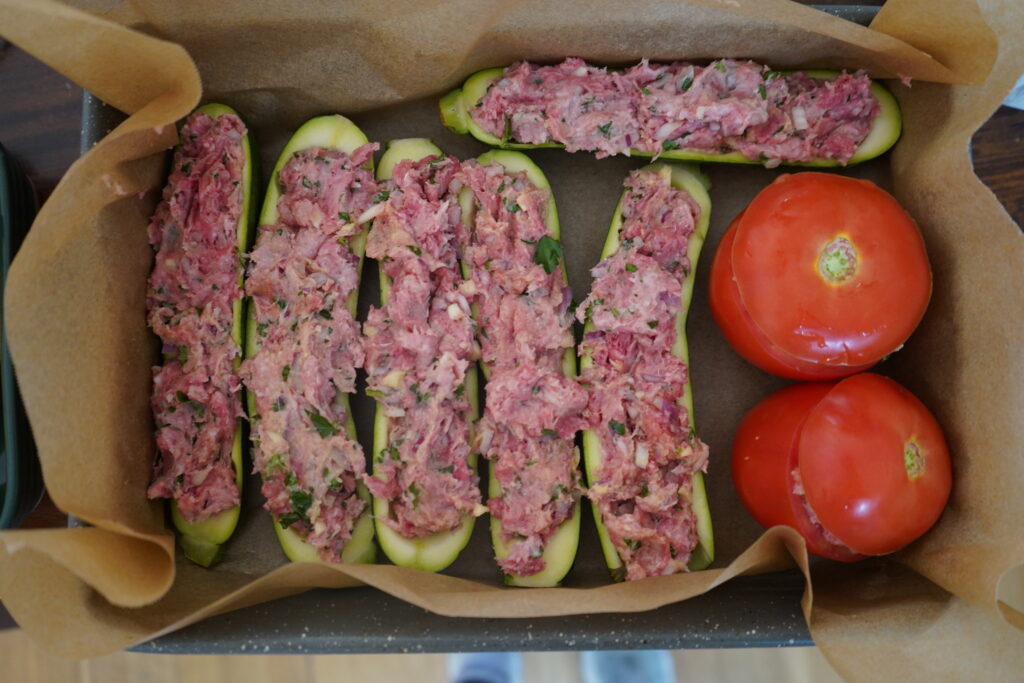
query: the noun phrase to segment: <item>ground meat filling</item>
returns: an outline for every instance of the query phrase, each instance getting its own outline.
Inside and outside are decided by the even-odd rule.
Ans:
[[[491,461],[491,470],[501,487],[501,495],[487,500],[492,515],[500,522],[508,555],[498,564],[507,575],[529,576],[545,569],[544,548],[561,523],[570,518],[581,490],[578,471],[579,455],[573,443],[574,433],[584,425],[580,414],[588,398],[580,386],[562,373],[563,352],[573,346],[570,291],[563,278],[545,222],[549,193],[532,185],[525,173],[509,174],[498,163],[484,166],[469,160],[458,175],[473,194],[477,212],[464,255],[475,287],[482,360],[489,371],[484,415],[475,437],[475,447]]]
[[[705,66],[683,63],[656,65],[644,61],[624,71],[610,71],[588,65],[580,59],[571,58],[556,66],[538,66],[523,62],[510,66],[470,113],[478,125],[496,137],[529,144],[560,143],[569,151],[591,151],[602,157],[635,151],[656,155],[679,147],[712,154],[734,152],[769,165],[830,159],[846,164],[867,136],[881,108],[870,90],[871,81],[864,72],[844,73],[833,79],[818,79],[801,72],[783,74],[753,62],[723,59]]]
[[[153,481],[147,492],[150,498],[172,498],[183,518],[198,523],[240,503],[231,451],[242,413],[239,393],[240,383],[233,364],[241,352],[233,336],[233,307],[241,298],[241,263],[237,246],[239,221],[243,205],[244,125],[234,114],[213,118],[198,112],[189,117],[181,130],[181,146],[175,153],[171,175],[149,226],[149,240],[157,251],[147,293],[148,323],[162,341],[164,364],[153,368],[154,386],[151,405],[155,416],[157,449]]]
[[[377,146],[368,143],[349,155],[336,150],[316,148],[297,152],[280,171],[279,223],[261,227],[250,261],[246,290],[253,302],[258,351],[242,365],[242,376],[255,401],[255,414],[251,416],[254,467],[262,476],[266,508],[280,524],[303,537],[325,561],[337,562],[365,505],[356,492],[365,470],[364,451],[347,433],[351,419],[343,398],[355,389],[356,368],[363,366],[364,353],[359,326],[350,313],[346,302],[357,289],[359,260],[349,243],[358,238],[375,202],[382,200],[367,164]]]
[[[799,468],[794,468],[791,472],[793,483],[792,493],[799,499],[800,503],[806,512],[811,525],[820,533],[824,541],[842,551],[844,551],[852,555],[858,554],[846,545],[837,537],[826,529],[821,523],[806,497],[806,493],[803,484]]]
[[[681,310],[682,283],[692,267],[685,255],[700,209],[688,194],[670,186],[667,176],[646,171],[634,171],[626,181],[619,249],[594,268],[592,292],[577,312],[582,322],[588,315],[593,326],[585,336],[582,349],[594,362],[583,374],[582,381],[590,393],[585,416],[599,439],[603,460],[587,493],[600,509],[603,521],[625,567],[628,580],[685,571],[697,541],[696,520],[691,504],[693,475],[706,468],[708,449],[694,434],[686,408],[681,404],[688,379],[687,366],[672,353],[677,339],[676,316]]]
[[[469,300],[474,290],[471,283],[462,281],[458,259],[465,236],[457,196],[460,183],[453,182],[460,163],[451,157],[430,157],[416,162],[404,161],[394,166],[393,179],[380,188],[389,195],[369,234],[366,254],[379,261],[381,270],[392,280],[388,301],[381,308],[372,308],[364,325],[368,394],[374,397],[388,419],[388,445],[374,455],[374,475],[364,478],[372,494],[388,501],[390,515],[381,520],[405,538],[417,538],[460,528],[466,515],[482,514],[478,477],[467,461],[470,454],[470,404],[465,392],[466,372],[479,355]]]

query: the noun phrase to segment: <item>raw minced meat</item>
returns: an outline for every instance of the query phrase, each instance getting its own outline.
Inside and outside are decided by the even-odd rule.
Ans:
[[[802,506],[806,512],[811,525],[820,533],[824,541],[834,546],[841,551],[851,554],[857,553],[847,546],[837,537],[826,529],[822,524],[807,499],[805,490],[799,468],[795,468],[791,471],[792,483],[792,493],[797,496]]]
[[[547,270],[538,260],[539,244],[550,238],[545,222],[549,191],[534,186],[523,172],[510,174],[499,164],[464,163],[459,177],[473,194],[476,211],[465,254],[476,296],[482,360],[489,371],[484,415],[476,435],[476,448],[490,460],[492,473],[501,487],[501,494],[487,501],[491,513],[500,523],[508,556],[498,562],[504,573],[526,577],[545,569],[544,548],[559,526],[570,518],[581,490],[578,469],[579,456],[572,437],[583,425],[581,414],[587,395],[575,381],[562,375],[562,360],[565,350],[574,347],[570,310],[571,294],[559,266]]]
[[[250,261],[246,290],[252,301],[258,351],[243,364],[242,375],[255,403],[255,415],[251,415],[254,467],[262,476],[266,508],[282,526],[294,530],[327,561],[337,562],[367,504],[356,493],[366,468],[363,450],[347,431],[351,420],[345,397],[355,389],[356,369],[363,365],[364,353],[360,328],[348,309],[349,298],[359,289],[359,257],[352,251],[352,241],[362,238],[362,226],[379,196],[368,164],[377,145],[367,143],[349,155],[338,150],[315,148],[297,152],[280,171],[279,222],[261,227]]]
[[[164,364],[153,368],[154,384],[152,403],[156,424],[157,454],[149,497],[173,498],[183,519],[198,523],[240,503],[231,451],[241,415],[240,384],[234,365],[241,351],[233,336],[233,308],[242,296],[240,281],[242,267],[237,247],[239,220],[242,212],[245,126],[237,116],[226,114],[213,118],[199,111],[188,118],[181,131],[181,145],[175,154],[171,174],[149,226],[149,239],[157,251],[147,293],[148,321],[163,343]]]
[[[374,455],[374,475],[364,478],[371,493],[389,502],[389,516],[381,521],[408,539],[458,529],[464,517],[482,514],[478,476],[469,465],[471,424],[469,398],[465,392],[466,374],[479,355],[470,305],[474,288],[461,278],[458,259],[465,233],[458,202],[457,159],[432,157],[417,161],[402,161],[394,167],[393,179],[380,187],[389,195],[369,234],[366,254],[379,261],[382,272],[391,280],[387,304],[371,310],[364,326],[368,393],[375,398],[388,421],[388,445]]]
[[[577,312],[582,321],[588,316],[592,324],[581,348],[594,362],[580,378],[590,395],[585,417],[599,440],[602,460],[587,493],[596,504],[630,580],[685,571],[698,540],[695,515],[691,504],[693,475],[707,466],[707,447],[694,434],[690,418],[682,401],[688,380],[688,367],[672,352],[677,339],[676,317],[682,310],[682,282],[691,269],[686,253],[700,210],[687,192],[673,188],[665,175],[644,170],[632,172],[626,183],[619,250],[594,267],[592,292]]]
[[[687,63],[651,64],[646,60],[624,71],[611,71],[586,64],[583,60],[571,58],[556,66],[539,66],[523,62],[510,66],[469,114],[487,133],[516,142],[533,144],[560,143],[569,151],[591,151],[600,157],[637,151],[653,155],[680,148],[711,154],[735,152],[771,167],[782,162],[833,160],[846,164],[867,136],[881,108],[870,89],[871,82],[864,72],[844,73],[832,79],[814,78],[802,72],[781,73],[750,61],[723,59],[704,66]]]

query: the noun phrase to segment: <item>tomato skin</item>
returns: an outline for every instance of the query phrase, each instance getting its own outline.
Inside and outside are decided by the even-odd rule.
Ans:
[[[761,192],[733,222],[722,239],[712,265],[710,295],[712,311],[725,336],[741,356],[766,371],[792,379],[835,379],[865,370],[902,345],[920,322],[931,296],[931,272],[924,244],[915,223],[892,197],[872,183],[831,174],[810,172],[781,176]],[[823,258],[825,252],[842,255],[840,260]]]
[[[798,461],[807,500],[823,526],[848,546],[864,554],[879,555],[896,551],[921,535],[937,521],[950,495],[952,478],[948,449],[940,426],[928,409],[906,389],[890,379],[874,374],[861,374],[842,381],[812,409],[801,432]],[[905,446],[912,442],[921,458],[921,473],[913,479],[909,474],[905,462]]]
[[[735,435],[732,453],[732,477],[739,497],[753,517],[766,529],[780,524],[793,527],[804,536],[809,552],[838,561],[856,561],[865,557],[828,541],[810,519],[800,497],[794,491],[793,471],[797,465],[797,448],[801,431],[808,415],[833,387],[834,382],[796,383],[765,398],[744,417]]]
[[[806,538],[808,551],[834,560],[851,561],[896,551],[926,532],[940,516],[951,490],[951,466],[941,427],[923,404],[895,381],[867,372],[838,382],[796,384],[766,397],[744,417],[733,440],[732,478],[741,499],[756,521],[767,527],[779,524],[791,525]],[[911,479],[904,453],[907,442],[914,444],[911,469],[916,476]],[[804,495],[798,495],[794,473],[798,471]]]
[[[724,336],[736,352],[747,361],[766,372],[789,379],[804,380],[820,380],[837,379],[871,367],[874,363],[851,367],[847,366],[837,367],[807,362],[787,355],[773,345],[754,323],[745,309],[736,285],[731,256],[738,225],[744,214],[740,213],[732,222],[722,237],[714,256],[710,273],[709,302],[712,314]]]
[[[792,485],[789,462],[799,440],[800,432],[809,413],[833,387],[832,383],[804,383],[790,386],[770,395],[749,411],[740,424],[734,437],[731,463],[733,481],[739,497],[753,517],[766,528],[777,525],[798,526],[797,515],[789,501]]]

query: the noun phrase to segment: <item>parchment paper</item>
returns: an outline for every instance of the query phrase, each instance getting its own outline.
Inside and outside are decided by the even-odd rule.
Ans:
[[[1010,34],[1024,22],[1024,9],[1010,0],[971,1],[890,0],[870,30],[782,0],[662,2],[468,2],[351,3],[251,2],[242,8],[202,2],[79,0],[92,16],[46,1],[0,0],[0,33],[132,117],[73,166],[42,210],[12,268],[5,304],[10,343],[51,496],[61,509],[91,523],[94,528],[0,533],[0,597],[18,621],[46,650],[80,658],[115,650],[215,614],[316,587],[369,584],[435,612],[456,616],[515,617],[644,610],[692,597],[738,575],[799,566],[810,580],[803,604],[813,635],[840,672],[852,678],[874,678],[900,671],[947,676],[953,659],[982,678],[999,679],[1024,670],[1024,537],[1022,531],[1024,360],[1014,344],[1024,335],[1020,316],[1024,243],[1018,229],[970,170],[969,136],[992,112],[1024,64]],[[254,482],[249,480],[242,521],[222,565],[207,571],[177,557],[161,503],[145,500],[153,448],[148,396],[157,343],[145,326],[144,282],[152,261],[144,230],[163,179],[164,151],[175,142],[174,124],[202,99],[223,101],[239,109],[256,132],[266,169],[292,128],[311,115],[335,111],[351,115],[373,140],[425,135],[463,159],[485,151],[477,142],[441,129],[435,98],[476,70],[521,59],[556,60],[570,54],[610,64],[650,59],[750,57],[778,66],[866,67],[877,77],[912,76],[912,89],[890,82],[905,111],[905,134],[892,155],[845,172],[888,186],[920,222],[935,272],[935,295],[923,324],[900,353],[880,368],[920,395],[944,424],[955,460],[954,498],[936,529],[898,557],[845,568],[824,562],[809,567],[801,538],[783,527],[762,534],[737,501],[727,470],[732,433],[745,411],[784,382],[755,370],[732,352],[711,321],[705,296],[707,268],[723,227],[779,170],[706,165],[712,183],[713,227],[701,261],[689,328],[697,430],[713,449],[709,488],[718,554],[712,570],[612,586],[587,528],[577,564],[563,589],[503,589],[491,562],[485,523],[447,575],[430,575],[385,565],[332,567],[284,564]],[[549,150],[530,154],[550,177],[560,211],[571,285],[578,301],[585,296],[624,176],[642,161],[594,158]],[[355,411],[364,443],[369,443],[369,402],[360,400]],[[1001,51],[985,20],[1006,34]],[[363,310],[377,295],[372,285],[362,293]]]

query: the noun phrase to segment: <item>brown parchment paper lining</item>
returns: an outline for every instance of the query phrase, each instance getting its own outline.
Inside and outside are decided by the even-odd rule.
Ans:
[[[436,133],[436,116],[422,97],[435,97],[477,69],[525,58],[544,60],[575,54],[604,63],[673,58],[751,57],[779,66],[865,67],[878,77],[905,75],[931,82],[894,88],[905,111],[905,135],[890,158],[851,171],[887,184],[921,223],[935,270],[935,297],[921,328],[885,370],[917,392],[943,422],[957,463],[952,503],[935,530],[898,558],[909,570],[885,559],[849,569],[814,563],[816,601],[808,588],[803,605],[815,639],[844,676],[868,676],[862,649],[877,643],[912,643],[918,672],[941,671],[949,649],[937,634],[944,624],[971,623],[968,641],[999,632],[1019,643],[1024,547],[1019,529],[1024,503],[1014,490],[1024,478],[1021,444],[1022,359],[1012,344],[1021,337],[1022,242],[1018,229],[970,170],[968,138],[995,108],[1022,65],[1020,48],[1005,39],[990,77],[999,44],[983,19],[1007,34],[1024,19],[1024,10],[1010,1],[891,0],[869,30],[782,0],[624,3],[403,3],[382,12],[371,2],[312,8],[293,0],[226,8],[208,2],[79,2],[90,11],[140,29],[136,32],[45,0],[28,5],[0,0],[0,33],[132,116],[73,166],[43,208],[11,271],[5,305],[11,347],[51,495],[59,507],[95,528],[0,533],[0,596],[17,620],[47,649],[78,657],[111,651],[215,614],[308,589],[369,584],[430,610],[453,616],[511,617],[646,610],[703,593],[735,576],[797,566],[810,576],[802,541],[789,529],[774,529],[760,536],[731,491],[727,461],[731,430],[742,413],[780,383],[749,369],[728,349],[710,322],[700,280],[690,324],[698,425],[715,451],[710,482],[719,558],[714,570],[629,584],[596,586],[605,579],[597,571],[563,589],[509,590],[470,571],[436,576],[389,566],[281,566],[260,513],[247,511],[225,563],[211,572],[174,559],[173,536],[165,529],[162,505],[144,499],[153,449],[148,394],[155,344],[144,323],[144,281],[152,260],[144,228],[162,180],[163,151],[175,142],[174,124],[202,98],[236,105],[261,136],[263,155],[272,159],[288,129],[310,115],[332,111],[353,114],[373,139]],[[535,156],[551,177],[567,237],[570,281],[583,283],[599,249],[622,178],[637,163],[544,152]],[[773,176],[762,169],[710,167],[715,216],[704,259],[707,264],[722,226]],[[438,132],[442,148],[463,157],[480,151],[471,140]],[[994,674],[1019,661],[1019,649],[974,662]]]

